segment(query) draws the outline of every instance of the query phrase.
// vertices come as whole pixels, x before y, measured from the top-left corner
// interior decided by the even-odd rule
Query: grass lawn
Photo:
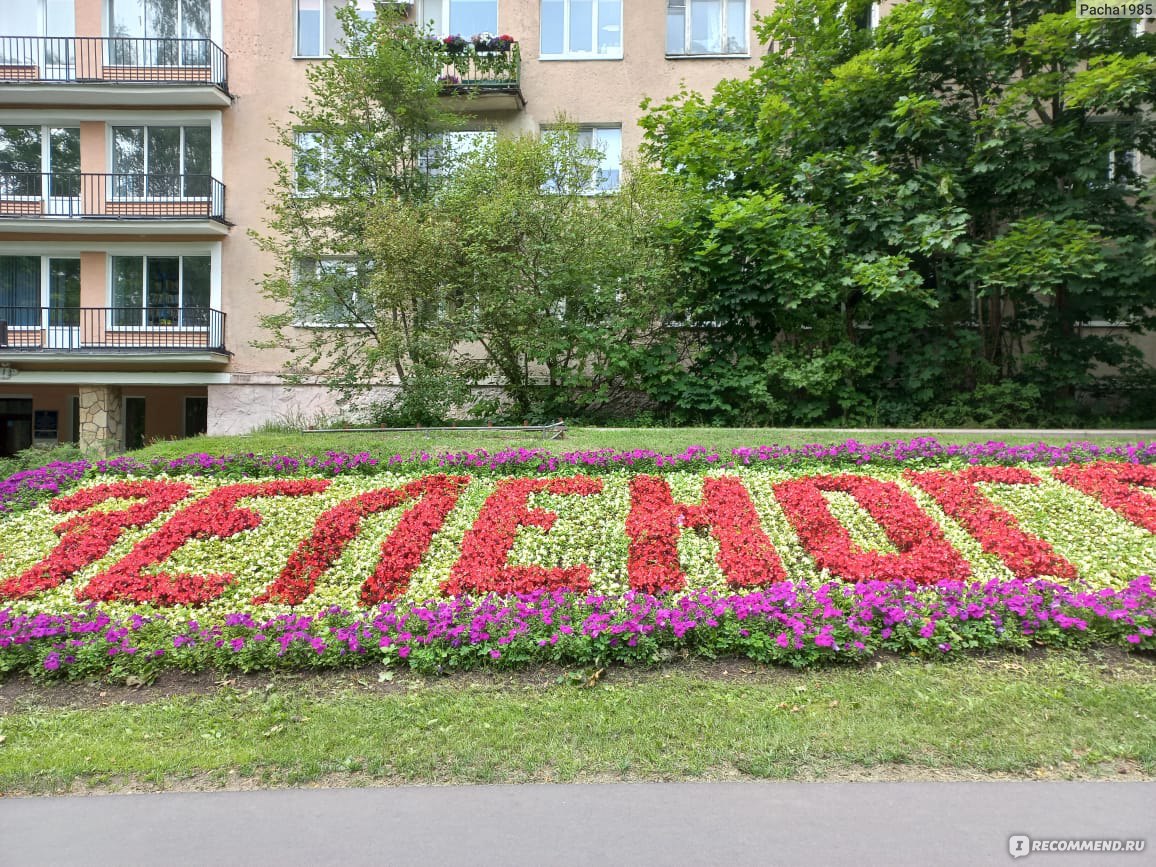
[[[645,671],[614,669],[586,688],[587,674],[539,670],[516,676],[478,674],[438,680],[407,677],[380,683],[373,671],[313,676],[164,681],[139,691],[111,686],[38,686],[9,682],[0,686],[0,793],[304,785],[776,778],[799,779],[1156,778],[1156,669],[1151,658],[1053,652],[1025,657],[1003,655],[957,662],[893,659],[863,667],[800,672],[765,669],[741,660],[697,663]]]
[[[466,432],[319,434],[287,433],[260,433],[232,437],[206,436],[190,439],[158,442],[131,454],[139,458],[178,457],[195,451],[216,454],[256,452],[266,454],[301,455],[323,453],[327,450],[354,452],[367,451],[379,456],[416,451],[458,451],[481,448],[493,451],[505,448],[545,448],[555,451],[577,451],[611,447],[622,450],[649,449],[668,453],[681,451],[694,444],[719,449],[772,444],[797,446],[817,442],[840,442],[852,437],[865,443],[899,439],[908,440],[921,435],[936,435],[945,443],[960,443],[993,439],[1014,443],[1038,442],[1042,437],[1033,435],[921,433],[883,429],[850,433],[839,429],[710,428],[661,428],[613,429],[582,427],[569,430],[563,440],[547,441],[540,435],[511,432]],[[1140,436],[1080,432],[1078,438],[1109,445],[1136,441]],[[1045,441],[1060,444],[1073,437],[1043,436]]]

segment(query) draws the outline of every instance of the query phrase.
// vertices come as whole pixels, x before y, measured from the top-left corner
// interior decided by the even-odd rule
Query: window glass
[[[622,0],[598,0],[598,53],[621,53],[622,45],[621,31],[622,17]]]
[[[690,53],[721,54],[723,45],[722,40],[721,18],[722,0],[693,0],[691,5]]]
[[[48,263],[48,287],[49,325],[53,327],[79,327],[80,309],[80,260],[68,258],[49,258]]]
[[[211,154],[210,131],[208,127],[185,127],[184,132],[184,161],[183,165],[184,183],[184,196],[206,197],[210,195]]]
[[[0,172],[7,174],[12,173],[41,173],[41,128],[37,126],[13,126],[0,126]]]
[[[564,26],[565,7],[564,0],[542,0],[541,7],[541,55],[561,54],[565,51],[564,40]]]
[[[297,55],[302,56],[318,56],[322,55],[321,40],[321,0],[297,0],[298,7],[297,24]]]
[[[155,257],[151,256],[146,258],[147,270],[146,298],[147,302],[147,325],[172,326],[178,324],[178,314],[180,303],[180,257]]]
[[[31,326],[39,324],[40,318],[41,282],[41,260],[39,256],[0,256],[0,318],[15,326]]]
[[[497,0],[449,0],[449,33],[462,35],[468,38],[473,35],[485,32],[496,34],[498,30],[497,17]]]
[[[131,257],[113,256],[112,261],[113,284],[112,289],[113,325],[120,327],[142,325],[144,259],[140,257]]]
[[[727,19],[726,23],[727,35],[727,42],[726,49],[727,53],[747,53],[746,0],[727,0]]]
[[[593,14],[594,4],[593,0],[570,0],[569,51],[575,53],[590,53],[593,49]]]
[[[78,173],[80,169],[80,139],[79,128],[51,128],[50,133],[50,170],[54,173]]]
[[[0,5],[0,33],[6,36],[36,36],[40,34],[38,3],[33,0],[16,0],[16,2],[6,2]]]
[[[185,397],[184,426],[184,436],[189,437],[206,434],[207,430],[207,419],[208,401],[207,397]]]
[[[124,412],[125,448],[130,450],[142,448],[145,440],[146,412],[145,397],[134,396],[124,398]]]
[[[185,256],[182,261],[183,270],[182,279],[182,325],[186,327],[206,327],[208,323],[208,310],[210,303],[210,290],[211,256]]]
[[[178,36],[179,14],[178,0],[147,0],[145,11],[145,35],[152,38],[173,39]]]
[[[323,185],[325,152],[321,134],[313,131],[297,132],[295,138],[296,143],[294,164],[297,192],[309,194],[320,192]]]
[[[685,39],[686,13],[685,0],[668,0],[667,21],[667,30],[666,53],[671,54],[678,54],[685,53]]]

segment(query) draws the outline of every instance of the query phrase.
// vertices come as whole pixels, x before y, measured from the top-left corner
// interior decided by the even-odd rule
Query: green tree
[[[277,310],[261,319],[269,337],[257,345],[287,350],[286,381],[318,381],[352,399],[373,385],[388,381],[400,384],[409,421],[428,421],[442,416],[469,393],[447,368],[454,335],[432,315],[440,306],[441,283],[433,278],[404,283],[389,279],[390,261],[374,257],[391,251],[369,247],[367,232],[371,216],[399,208],[429,198],[432,180],[423,162],[435,136],[462,123],[461,117],[444,110],[437,80],[446,62],[442,44],[406,21],[398,4],[382,3],[374,20],[366,21],[349,6],[338,13],[346,35],[344,51],[308,68],[309,95],[295,111],[293,123],[275,130],[275,140],[292,156],[272,163],[277,179],[268,199],[268,233],[256,236],[260,246],[274,254],[276,267],[260,284],[265,296],[276,302]],[[408,226],[398,225],[402,238],[415,237]]]
[[[685,183],[700,202],[681,239],[684,266],[692,281],[704,343],[689,375],[654,392],[687,415],[800,422],[832,419],[902,424],[935,414],[946,396],[994,386],[1018,407],[1013,389],[1042,396],[1036,417],[1068,418],[1099,365],[1126,375],[1141,370],[1140,355],[1126,337],[1156,325],[1156,259],[1149,185],[1135,172],[1136,157],[1156,155],[1156,131],[1150,110],[1156,85],[1156,35],[1137,35],[1131,21],[1078,20],[1066,0],[914,0],[896,6],[873,32],[861,26],[867,4],[856,0],[785,0],[760,28],[771,49],[750,79],[723,82],[710,97],[686,92],[653,108],[645,119],[649,154]],[[1087,328],[1093,322],[1115,322],[1116,329]]]
[[[562,126],[539,137],[492,138],[465,153],[437,174],[437,192],[427,199],[379,209],[370,233],[371,256],[391,264],[375,280],[418,287],[442,306],[431,314],[455,339],[454,364],[462,379],[499,386],[504,409],[518,418],[597,414],[624,410],[638,395],[641,378],[678,362],[678,343],[664,324],[677,299],[667,235],[681,217],[680,198],[673,194],[669,179],[647,168],[624,172],[619,190],[600,194],[599,152],[579,146],[576,130]]]

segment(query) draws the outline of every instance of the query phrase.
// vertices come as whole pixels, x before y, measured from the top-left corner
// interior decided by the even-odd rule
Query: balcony
[[[515,42],[508,43],[506,49],[490,51],[477,49],[473,44],[467,43],[460,50],[444,52],[443,68],[437,79],[442,97],[448,98],[450,109],[470,113],[489,111],[515,111],[526,107],[526,103],[520,88],[520,46]]]
[[[203,174],[148,174],[38,173],[0,172],[0,231],[30,231],[74,234],[106,231],[112,226],[137,232],[148,230],[166,234],[226,234],[230,225],[225,218],[225,187],[219,180]]]
[[[0,36],[0,102],[10,105],[98,104],[167,107],[222,107],[231,104],[227,76],[227,54],[209,39]]]
[[[172,306],[98,308],[78,307],[0,307],[0,361],[7,363],[37,359],[96,359],[126,361],[147,358],[150,364],[197,362],[225,363],[230,355],[225,347],[226,314],[218,309]]]

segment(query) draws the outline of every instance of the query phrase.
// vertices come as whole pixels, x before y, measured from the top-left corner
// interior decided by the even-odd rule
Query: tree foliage
[[[1100,374],[1152,382],[1128,336],[1156,325],[1156,256],[1149,185],[1135,172],[1136,159],[1156,156],[1156,130],[1150,110],[1156,85],[1156,35],[1136,35],[1132,21],[1077,20],[1071,3],[1048,0],[914,0],[897,5],[873,32],[860,26],[868,4],[854,0],[784,0],[760,28],[771,50],[749,79],[723,82],[710,97],[687,92],[652,108],[644,121],[650,155],[683,182],[696,204],[679,240],[703,342],[689,376],[653,385],[652,393],[679,415],[731,421],[903,423],[1072,419]]]

